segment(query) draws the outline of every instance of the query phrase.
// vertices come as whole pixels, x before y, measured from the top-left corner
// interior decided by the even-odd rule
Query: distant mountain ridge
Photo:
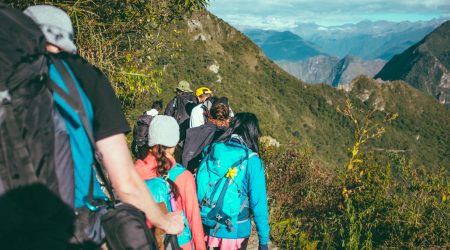
[[[375,77],[385,80],[403,80],[407,82],[412,86],[439,99],[440,103],[450,104],[450,20],[444,23],[418,43],[412,46],[402,53],[393,57]]]
[[[301,24],[293,31],[253,30],[245,30],[244,33],[271,59],[292,75],[309,83],[326,83],[333,86],[349,83],[353,78],[359,75],[366,75],[371,77],[378,73],[384,65],[385,61],[389,60],[394,55],[402,52],[409,47],[419,41],[436,27],[444,21],[442,20],[413,22],[363,21],[356,24],[347,24],[339,26],[326,27],[315,24]]]
[[[278,65],[289,73],[302,80],[309,83],[325,83],[336,87],[343,84],[347,84],[351,82],[351,80],[360,75],[365,75],[371,77],[380,71],[386,62],[380,59],[374,60],[364,60],[351,56],[347,56],[342,59],[336,57],[326,56],[315,56],[302,61],[293,62],[287,61],[275,61]]]
[[[425,36],[445,21],[444,19],[435,19],[428,21],[409,22],[409,21],[400,22],[378,21],[374,22],[370,21],[363,21],[356,24],[348,24],[337,26],[326,27],[315,24],[307,23],[299,23],[297,27],[291,30],[293,32],[308,41],[318,46],[327,54],[341,58],[347,55],[351,55],[365,59],[375,59],[379,58],[385,60],[391,59],[394,55],[402,52],[409,47],[419,41]]]
[[[268,57],[289,73],[300,79],[310,83],[326,83],[333,86],[349,83],[355,77],[359,75],[366,75],[370,77],[374,76],[383,66],[385,62],[381,60],[366,61],[352,56],[347,56],[341,59],[334,57],[328,56],[316,45],[308,42],[297,35],[287,31],[281,32],[269,30],[249,30],[244,32]]]
[[[302,38],[295,34],[289,31],[285,31],[259,30],[249,30],[244,32],[254,43],[258,45],[270,59],[275,60],[286,60],[293,61],[302,60],[311,57],[319,55],[326,55],[316,45],[306,41]]]

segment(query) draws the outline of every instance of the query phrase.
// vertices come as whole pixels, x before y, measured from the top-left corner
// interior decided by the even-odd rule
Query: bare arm
[[[145,184],[139,176],[134,167],[132,160],[124,134],[118,134],[99,140],[96,144],[100,152],[103,156],[104,164],[116,192],[119,197],[122,201],[133,205],[143,211],[152,224],[162,229],[171,234],[179,234],[183,229],[183,218],[180,213],[175,213],[163,214],[151,196]]]

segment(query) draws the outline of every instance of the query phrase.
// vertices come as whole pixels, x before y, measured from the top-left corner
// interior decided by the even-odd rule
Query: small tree
[[[336,110],[350,120],[354,127],[354,144],[350,151],[350,158],[341,174],[343,204],[341,204],[344,216],[341,226],[340,234],[342,239],[341,246],[346,249],[372,249],[372,232],[371,224],[364,224],[363,219],[372,213],[375,205],[363,208],[355,207],[353,197],[355,193],[360,192],[366,187],[366,183],[363,179],[366,174],[364,161],[360,150],[362,145],[373,139],[380,138],[385,132],[388,125],[398,117],[398,113],[388,114],[384,114],[384,118],[381,121],[374,118],[375,113],[378,112],[375,108],[366,113],[354,107],[349,99],[347,99],[345,107],[341,108],[338,106]]]

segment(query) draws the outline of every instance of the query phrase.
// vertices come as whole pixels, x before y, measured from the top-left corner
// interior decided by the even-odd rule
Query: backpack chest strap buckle
[[[205,206],[210,207],[211,203],[211,200],[209,198],[205,197],[205,199],[204,197],[200,204],[200,206]]]

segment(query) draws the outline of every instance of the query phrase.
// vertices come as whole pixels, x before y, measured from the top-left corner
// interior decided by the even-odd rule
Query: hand
[[[164,217],[164,224],[162,229],[168,234],[172,234],[177,235],[181,233],[184,229],[184,220],[182,215],[180,211],[179,212],[167,213]]]

